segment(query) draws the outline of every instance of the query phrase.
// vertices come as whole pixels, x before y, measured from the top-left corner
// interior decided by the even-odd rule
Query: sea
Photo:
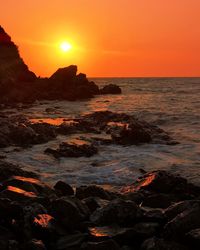
[[[21,111],[12,109],[7,111],[17,114],[24,114],[34,121],[42,120],[54,124],[59,124],[65,119],[69,119],[97,111],[109,110],[115,112],[126,113],[156,125],[168,132],[179,144],[174,145],[147,144],[130,146],[110,145],[99,145],[99,153],[89,158],[84,157],[78,158],[66,158],[56,159],[49,155],[44,154],[44,150],[48,147],[58,147],[60,142],[72,140],[77,141],[81,139],[83,135],[63,136],[59,136],[55,139],[46,143],[23,149],[14,147],[3,149],[7,156],[7,161],[21,165],[25,169],[37,172],[41,178],[51,185],[55,184],[58,180],[62,180],[74,186],[96,184],[112,190],[119,190],[122,186],[131,184],[145,171],[162,170],[166,170],[187,178],[193,183],[200,185],[200,78],[96,78],[92,80],[101,87],[107,84],[116,84],[120,86],[122,90],[122,95],[101,95],[89,100],[73,102],[65,101],[43,101],[37,102],[31,107]],[[91,135],[84,135],[86,137]]]

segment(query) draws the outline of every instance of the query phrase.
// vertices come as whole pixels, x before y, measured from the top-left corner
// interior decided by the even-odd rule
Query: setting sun
[[[60,49],[64,52],[67,52],[72,49],[72,45],[70,43],[66,42],[62,42],[60,45]]]

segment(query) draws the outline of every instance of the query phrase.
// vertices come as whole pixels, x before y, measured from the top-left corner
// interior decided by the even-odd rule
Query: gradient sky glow
[[[0,3],[0,23],[18,46],[22,57],[29,66],[37,75],[44,76],[49,76],[59,67],[67,66],[70,64],[77,64],[80,72],[84,72],[89,76],[185,76],[200,76],[200,0],[154,0],[7,0]],[[73,45],[73,49],[64,54],[59,48],[59,43],[66,41]]]

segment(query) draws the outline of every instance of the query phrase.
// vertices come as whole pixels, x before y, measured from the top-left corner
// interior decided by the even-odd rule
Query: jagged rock
[[[1,82],[7,82],[11,81],[12,82],[16,81],[20,82],[24,81],[25,82],[29,82],[34,81],[36,77],[34,73],[28,70],[28,68],[24,63],[22,59],[20,58],[18,50],[16,45],[11,41],[11,37],[7,34],[1,26],[0,27],[0,76]]]
[[[69,196],[74,195],[74,191],[72,187],[68,184],[62,181],[58,181],[54,186],[54,188],[56,192],[57,195],[60,196]]]
[[[2,27],[0,25],[0,88],[1,96],[0,101],[7,101],[11,97],[17,99],[17,97],[14,97],[14,93],[16,93],[20,89],[22,90],[26,84],[23,83],[31,83],[36,80],[36,77],[34,73],[30,71],[29,70],[27,66],[20,57],[19,54],[18,50],[16,46],[11,40],[10,36],[6,33]]]
[[[105,86],[101,89],[100,90],[100,94],[121,94],[122,92],[121,88],[118,86],[114,84],[110,84]]]

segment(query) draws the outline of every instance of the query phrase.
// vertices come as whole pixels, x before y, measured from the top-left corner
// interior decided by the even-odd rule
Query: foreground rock
[[[0,198],[0,245],[0,249],[26,250],[24,249],[49,250],[76,250],[80,249],[87,250],[99,250],[103,249],[124,250],[128,249],[149,250],[180,250],[199,249],[200,207],[200,194],[199,187],[192,185],[182,178],[178,176],[174,176],[167,172],[163,171],[159,171],[146,174],[142,177],[130,187],[125,188],[121,194],[107,191],[100,187],[94,185],[88,186],[84,186],[77,188],[75,193],[70,185],[61,181],[57,182],[53,189],[35,177],[33,178],[33,174],[22,170],[18,167],[5,162],[0,162],[1,179]],[[173,200],[170,206],[164,209],[162,204],[163,200],[161,198],[157,203],[153,201],[153,209],[151,202],[145,202],[153,195],[163,195],[168,195],[169,201]],[[182,201],[176,202],[174,199],[174,195],[176,199]],[[180,195],[182,193],[188,195]]]

